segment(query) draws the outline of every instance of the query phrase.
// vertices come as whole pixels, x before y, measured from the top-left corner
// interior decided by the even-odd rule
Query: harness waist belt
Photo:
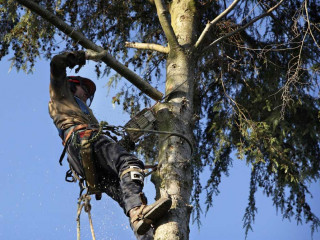
[[[77,125],[73,127],[71,127],[65,131],[64,135],[65,135],[63,143],[63,145],[65,145],[72,134],[72,133],[77,131],[79,130],[86,129],[91,125],[87,124],[79,124],[81,125]]]

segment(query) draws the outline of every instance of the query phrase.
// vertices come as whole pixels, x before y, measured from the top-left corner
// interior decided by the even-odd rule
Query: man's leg
[[[142,205],[141,194],[143,187],[143,179],[139,181],[137,180],[131,179],[131,172],[129,171],[121,176],[124,171],[131,168],[142,170],[145,168],[143,162],[138,159],[133,155],[127,152],[124,148],[108,139],[107,137],[102,136],[95,142],[93,144],[94,157],[97,162],[98,167],[104,172],[108,175],[107,178],[117,179],[120,184],[120,188],[122,193],[122,198],[124,205],[126,215],[128,215],[130,210],[135,207]]]
[[[167,213],[171,206],[171,200],[167,198],[163,198],[150,205],[146,205],[147,201],[143,193],[142,194],[144,175],[143,171],[144,169],[144,163],[138,159],[133,155],[127,152],[124,148],[105,137],[100,137],[94,144],[94,150],[95,158],[100,166],[106,171],[112,174],[117,175],[120,181],[120,186],[126,215],[130,217],[133,228],[140,235],[145,234],[150,228],[151,224],[160,219],[163,215]]]

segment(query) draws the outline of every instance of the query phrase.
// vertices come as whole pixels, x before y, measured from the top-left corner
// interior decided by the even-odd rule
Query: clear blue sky
[[[79,189],[77,184],[64,182],[65,172],[68,168],[65,161],[62,168],[58,163],[62,148],[61,141],[53,124],[48,114],[49,90],[49,61],[37,61],[34,74],[27,75],[21,71],[17,73],[15,69],[8,73],[10,65],[7,57],[0,62],[1,80],[1,94],[0,102],[1,116],[0,121],[2,128],[0,142],[0,157],[1,161],[0,174],[1,189],[0,194],[0,239],[11,240],[63,240],[76,239],[76,205]],[[233,168],[230,172],[230,177],[224,177],[220,189],[222,193],[214,199],[214,206],[202,220],[202,227],[199,232],[196,225],[190,225],[191,230],[190,239],[219,240],[236,240],[244,239],[244,230],[242,226],[242,219],[246,205],[248,201],[250,167],[240,160],[236,160]],[[282,220],[281,214],[276,212],[270,200],[260,192],[257,197],[257,203],[258,211],[253,231],[249,233],[248,240],[306,240],[311,239],[311,231],[308,225],[297,226],[295,221]],[[128,224],[128,220],[118,205],[104,194],[101,201],[92,201],[93,222],[97,240],[122,239],[135,239]],[[126,123],[128,119],[128,115],[122,112],[121,106],[113,107],[111,103],[113,91],[107,96],[108,90],[105,86],[107,81],[107,77],[96,81],[98,88],[92,107],[94,113],[98,119],[107,121],[111,124],[120,125]],[[320,192],[319,183],[314,183],[311,187],[314,197],[311,201],[314,210],[320,217]],[[92,239],[86,214],[83,212],[81,219],[82,239]],[[78,73],[96,80],[93,64],[88,64]],[[145,192],[149,199],[149,203],[153,201],[154,195],[153,184],[147,179]],[[320,231],[313,236],[315,240],[320,240]],[[70,70],[67,74],[74,74]]]

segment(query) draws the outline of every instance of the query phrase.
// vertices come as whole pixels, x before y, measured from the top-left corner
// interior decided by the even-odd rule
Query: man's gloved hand
[[[85,58],[88,60],[98,61],[100,60],[108,54],[109,53],[105,50],[104,50],[100,52],[96,52],[92,50],[89,49],[85,51]]]
[[[70,68],[74,68],[77,64],[78,65],[80,66],[85,65],[86,61],[84,51],[75,51],[73,52],[67,52],[65,53],[66,57],[67,66]]]

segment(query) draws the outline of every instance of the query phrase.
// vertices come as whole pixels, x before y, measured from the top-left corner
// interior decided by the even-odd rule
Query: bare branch
[[[306,19],[308,26],[308,27],[310,34],[314,41],[317,47],[320,48],[320,47],[317,42],[313,34],[311,27],[311,25],[308,12],[307,4],[307,0],[305,0],[305,7]]]
[[[281,91],[283,91],[281,96],[282,100],[281,111],[281,118],[284,119],[286,107],[293,101],[291,95],[292,97],[291,89],[292,85],[294,87],[299,84],[299,80],[300,76],[299,73],[300,73],[302,69],[301,64],[302,66],[302,62],[301,58],[304,45],[304,41],[307,35],[307,31],[306,31],[301,42],[301,44],[298,56],[293,57],[293,58],[289,63],[293,62],[292,66],[290,66],[287,75],[288,75],[288,79],[284,86]]]
[[[30,0],[18,0],[16,1],[29,9],[39,15],[46,20],[70,37],[79,44],[85,48],[100,52],[104,50],[103,48],[97,45],[85,37],[81,32],[76,30],[67,24],[62,20],[52,13],[43,8],[36,3]],[[109,54],[108,54],[101,60],[105,63],[112,68],[121,75],[138,88],[143,92],[153,99],[158,100],[162,99],[163,94],[153,87],[132,71],[126,67]]]
[[[304,43],[309,31],[311,32],[311,30],[309,27],[308,15],[306,2],[305,0],[306,21],[308,21],[308,28],[304,33],[303,37],[301,41],[300,48],[298,55],[293,57],[289,62],[288,64],[289,68],[287,73],[288,79],[281,90],[282,90],[282,94],[281,97],[282,101],[281,110],[281,118],[284,119],[286,107],[290,105],[291,102],[293,102],[292,97],[292,87],[296,87],[296,85],[303,84],[298,80],[300,79],[301,71],[303,70],[302,65],[303,64],[302,59],[302,54],[304,46]],[[301,7],[301,15],[303,15],[303,10]],[[297,24],[298,20],[296,20]]]
[[[180,47],[177,38],[171,25],[168,11],[164,5],[163,2],[163,0],[154,0],[155,2],[156,8],[160,23],[163,29],[169,44],[170,48],[171,49],[175,49]]]
[[[161,45],[157,44],[147,43],[143,43],[129,42],[125,42],[125,47],[132,48],[141,49],[150,50],[154,50],[163,53],[168,54],[170,50],[169,47],[165,47]]]
[[[260,19],[268,15],[278,7],[279,7],[284,0],[280,0],[275,6],[271,8],[266,12],[255,18],[251,21],[245,25],[232,32],[225,35],[217,39],[210,44],[210,45],[203,49],[202,54],[209,52],[207,51],[209,50],[223,40],[232,36],[238,33],[239,32],[244,30]]]
[[[234,2],[218,16],[212,21],[208,23],[207,24],[205,28],[201,34],[199,38],[195,44],[195,48],[198,48],[202,43],[205,37],[209,31],[211,27],[213,27],[218,21],[229,13],[237,4],[240,0],[234,0]]]

